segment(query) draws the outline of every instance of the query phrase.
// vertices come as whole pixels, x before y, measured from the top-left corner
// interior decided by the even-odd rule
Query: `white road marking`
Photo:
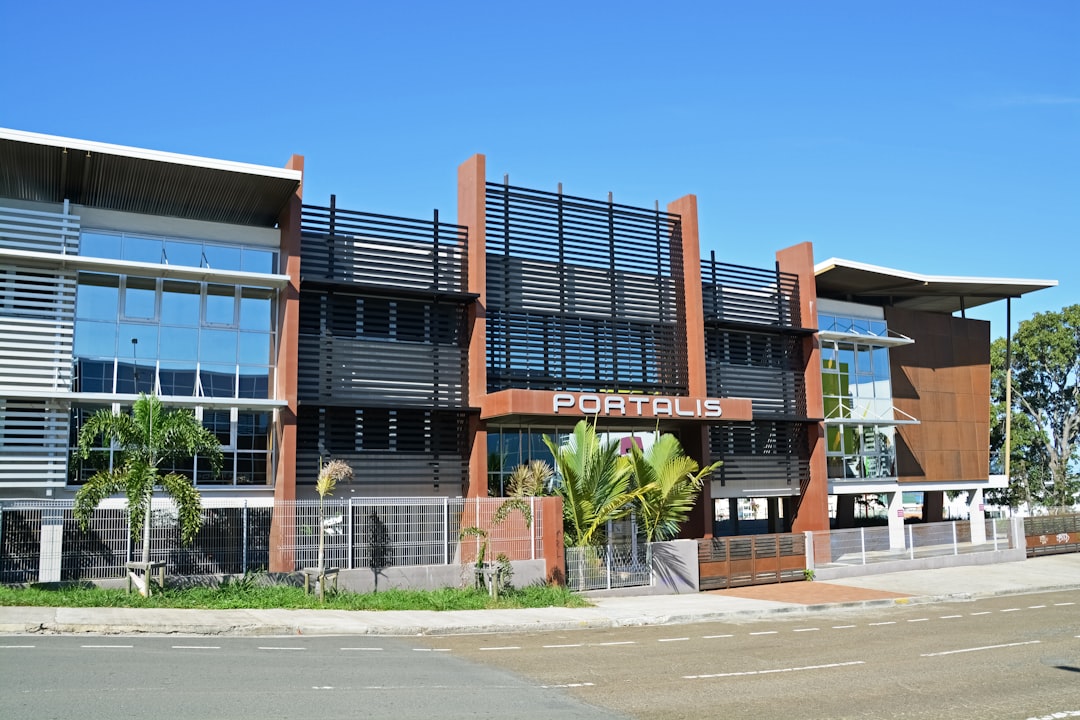
[[[546,689],[563,688],[593,687],[596,686],[592,683],[588,682],[582,683],[572,683],[552,685],[543,685],[539,687]]]
[[[843,625],[841,626],[833,626],[832,629],[849,629],[857,627],[854,625]]]
[[[865,664],[865,661],[851,661],[848,662],[809,666],[785,668],[766,670],[744,671],[738,672],[698,675],[693,675],[683,676],[683,679],[706,679],[715,678],[738,677],[770,674],[834,668]]]
[[[7,649],[32,649],[36,647],[33,645],[0,645],[0,648]]]
[[[730,638],[734,636],[730,634],[723,634],[721,635],[715,635],[703,636],[702,639],[711,639]]]
[[[1033,606],[1028,606],[1028,609],[1042,609],[1048,607],[1045,605],[1037,605]]]
[[[450,652],[450,648],[413,648],[414,651],[421,652]]]
[[[522,648],[519,646],[504,646],[500,647],[484,647],[478,648],[482,651],[500,651],[519,650]]]
[[[637,643],[634,641],[617,641],[615,642],[611,642],[597,643],[598,646],[609,646],[628,645],[632,645]]]
[[[952,619],[961,618],[964,616],[960,615],[949,615],[947,616],[941,616],[940,619]]]
[[[884,621],[886,622],[869,623],[869,626],[879,626],[890,625],[894,625],[897,623],[894,621]]]
[[[1003,613],[1011,612],[1015,612],[1021,610],[1021,608],[1010,608],[1008,609],[1003,609],[999,611]]]
[[[793,632],[806,632],[819,631],[819,628],[814,627],[816,628],[802,628],[793,630]]]
[[[670,638],[658,639],[658,642],[670,642],[687,641],[690,639],[687,637],[680,637],[676,638]]]
[[[751,636],[770,635],[778,634],[778,631],[761,631],[759,632],[754,632],[750,633]]]
[[[1004,644],[962,649],[932,653],[922,654],[921,657],[934,657],[986,650],[1007,648],[1041,643],[1041,641],[1035,640]]]
[[[990,611],[984,611],[980,612],[970,613],[971,616],[979,616],[992,614],[992,612]]]
[[[548,649],[571,648],[578,647],[582,647],[582,644],[560,644],[556,645],[544,645],[543,648]]]
[[[312,689],[315,690],[331,690],[335,688],[332,686],[313,686]]]
[[[216,650],[221,649],[220,646],[205,646],[183,645],[175,645],[171,647],[174,649],[203,650]]]
[[[1074,602],[1064,602],[1060,603],[1055,603],[1054,606],[1057,607],[1067,606],[1071,606],[1075,604]]]
[[[93,649],[110,649],[114,648],[123,649],[129,649],[134,647],[131,645],[81,645],[82,648]]]
[[[260,650],[277,651],[303,651],[308,648],[299,647],[269,646],[259,646],[258,649]]]
[[[384,649],[380,647],[344,647],[339,650],[344,651],[381,651]]]
[[[929,620],[929,618],[919,618],[917,619],[911,619],[907,620],[907,622],[912,623],[921,622],[925,622]]]
[[[1064,711],[1058,712],[1048,715],[1027,718],[1027,720],[1057,720],[1061,718],[1074,717],[1080,717],[1080,710],[1073,710],[1071,711]]]

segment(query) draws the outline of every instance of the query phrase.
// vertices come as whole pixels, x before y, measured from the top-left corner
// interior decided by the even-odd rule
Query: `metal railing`
[[[191,545],[182,547],[176,509],[169,500],[154,500],[151,530],[151,561],[166,563],[168,573],[182,575],[234,574],[269,568],[270,526],[273,513],[279,513],[288,538],[280,549],[293,556],[296,570],[317,564],[320,527],[326,528],[323,556],[327,565],[344,569],[369,567],[376,551],[382,566],[457,565],[475,562],[482,548],[491,561],[503,554],[510,560],[543,559],[541,498],[531,498],[531,525],[517,511],[498,524],[491,520],[504,501],[497,498],[360,498],[325,501],[321,512],[318,500],[277,503],[267,500],[203,499],[203,524]],[[86,531],[74,520],[72,500],[45,501],[25,500],[0,502],[0,582],[11,583],[110,579],[125,577],[125,563],[140,558],[141,542],[131,537],[128,512],[122,501],[109,499],[96,510]],[[480,529],[462,538],[461,528]]]
[[[568,588],[575,591],[597,590],[652,585],[651,559],[653,547],[648,543],[630,544],[617,544],[598,547],[567,547],[565,551],[567,571],[566,577]]]
[[[985,519],[982,538],[973,536],[971,522],[963,521],[905,525],[902,532],[892,536],[888,527],[869,527],[813,532],[815,568],[822,568],[861,565],[934,557],[1006,550],[1017,547],[1017,539],[1013,536],[1009,519]]]

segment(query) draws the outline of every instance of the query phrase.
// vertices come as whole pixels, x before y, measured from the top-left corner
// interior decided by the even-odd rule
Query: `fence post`
[[[532,529],[530,534],[531,560],[536,560],[537,531],[537,517],[536,504],[537,500],[535,496],[530,499],[530,507],[532,519]]]
[[[612,551],[612,547],[610,543],[610,535],[609,540],[605,550],[606,560],[605,564],[606,566],[606,589],[611,590]]]
[[[860,527],[861,551],[861,556],[862,564],[866,566],[866,559],[865,536],[865,527]]]
[[[909,554],[909,558],[914,561],[914,553],[913,526],[909,524],[907,527],[908,533]]]
[[[242,548],[242,573],[246,574],[248,569],[248,501],[245,497],[241,510],[243,547]]]
[[[449,521],[449,498],[443,497],[443,528],[442,532],[443,542],[443,565],[450,565],[449,555],[449,551],[451,539],[449,535],[450,524]]]
[[[994,547],[994,551],[997,552],[998,550],[998,530],[999,518],[995,518],[991,520],[993,536]]]
[[[347,554],[346,560],[347,564],[347,569],[351,569],[354,567],[353,562],[354,543],[353,530],[353,502],[356,498],[349,498],[345,510],[347,513],[346,530]]]
[[[958,555],[958,543],[957,534],[956,521],[952,521],[952,529],[953,543],[954,555]]]

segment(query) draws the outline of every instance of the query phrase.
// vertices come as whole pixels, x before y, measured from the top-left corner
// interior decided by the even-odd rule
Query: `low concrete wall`
[[[433,590],[448,587],[472,587],[474,583],[474,565],[460,565],[414,566],[397,568],[389,566],[379,574],[378,590],[398,589]],[[546,566],[544,559],[534,560],[512,561],[513,575],[511,582],[516,587],[545,583]],[[339,589],[362,593],[370,592],[375,589],[374,574],[368,569],[341,570],[339,577]]]
[[[815,580],[823,581],[870,575],[892,573],[905,571],[976,565],[986,565],[1010,562],[1019,562],[1026,559],[1026,550],[1022,548],[955,555],[946,555],[930,557],[840,567],[820,568],[815,570]]]

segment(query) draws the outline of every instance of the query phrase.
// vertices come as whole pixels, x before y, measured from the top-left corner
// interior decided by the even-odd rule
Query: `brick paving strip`
[[[873,589],[853,587],[822,582],[792,582],[788,583],[750,586],[723,590],[709,591],[713,594],[752,599],[811,605],[911,597],[910,595]]]

